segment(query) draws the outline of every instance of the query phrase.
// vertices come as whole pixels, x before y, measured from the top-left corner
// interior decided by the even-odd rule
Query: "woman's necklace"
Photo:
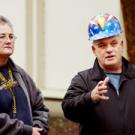
[[[12,109],[13,113],[13,118],[16,118],[17,109],[16,104],[16,98],[14,93],[12,89],[13,85],[14,87],[16,83],[16,81],[14,81],[12,72],[10,68],[8,66],[8,71],[9,79],[8,81],[0,71],[0,78],[6,86],[6,87],[10,92],[13,98],[13,105]]]

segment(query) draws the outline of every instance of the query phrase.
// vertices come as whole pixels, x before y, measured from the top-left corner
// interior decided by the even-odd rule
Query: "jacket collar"
[[[99,65],[97,58],[96,57],[92,70],[92,80],[97,80],[95,81],[103,80],[105,77],[104,71],[102,69]]]
[[[125,77],[130,78],[135,78],[135,65],[134,65],[130,63],[124,58],[121,60],[123,61],[122,64],[122,72]]]
[[[8,60],[8,64],[13,72],[18,72],[17,66],[16,65],[12,59],[10,57]]]
[[[126,77],[127,79],[130,78],[135,78],[135,65],[131,64],[123,57],[122,58],[122,73],[125,79]],[[105,80],[104,79],[106,76],[103,70],[99,65],[97,58],[96,57],[93,68],[92,69],[92,80],[97,80],[97,81],[101,80]]]

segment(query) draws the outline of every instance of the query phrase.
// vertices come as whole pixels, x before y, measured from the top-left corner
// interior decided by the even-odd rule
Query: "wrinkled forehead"
[[[118,41],[122,40],[122,39],[121,35],[116,35],[118,36],[114,36],[101,39],[93,41],[93,45],[96,44],[110,42],[114,41]]]
[[[11,28],[9,24],[5,23],[0,23],[0,33],[13,33],[13,29]]]

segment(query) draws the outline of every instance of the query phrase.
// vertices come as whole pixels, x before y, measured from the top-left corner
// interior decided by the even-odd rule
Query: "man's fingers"
[[[108,100],[109,98],[109,97],[105,95],[108,91],[107,89],[107,85],[109,81],[109,77],[106,77],[103,81],[99,81],[98,83],[91,93],[91,97],[93,102],[95,103],[101,100]]]
[[[105,85],[100,86],[98,87],[98,91],[106,90],[107,88],[107,86]]]
[[[99,95],[100,100],[108,100],[110,98],[108,96],[104,96],[104,95],[101,96]]]
[[[109,81],[109,77],[106,77],[103,82],[103,85],[107,85]]]
[[[102,95],[108,92],[108,90],[101,90],[103,91],[98,91],[98,93],[96,94]]]
[[[103,81],[99,81],[98,83],[98,87],[103,85]]]
[[[103,81],[99,81],[98,84],[98,86],[107,85],[109,81],[109,77],[106,77]]]

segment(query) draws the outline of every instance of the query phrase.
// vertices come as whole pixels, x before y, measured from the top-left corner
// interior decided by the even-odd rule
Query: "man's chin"
[[[109,61],[104,64],[107,66],[116,66],[118,64],[114,61]]]

